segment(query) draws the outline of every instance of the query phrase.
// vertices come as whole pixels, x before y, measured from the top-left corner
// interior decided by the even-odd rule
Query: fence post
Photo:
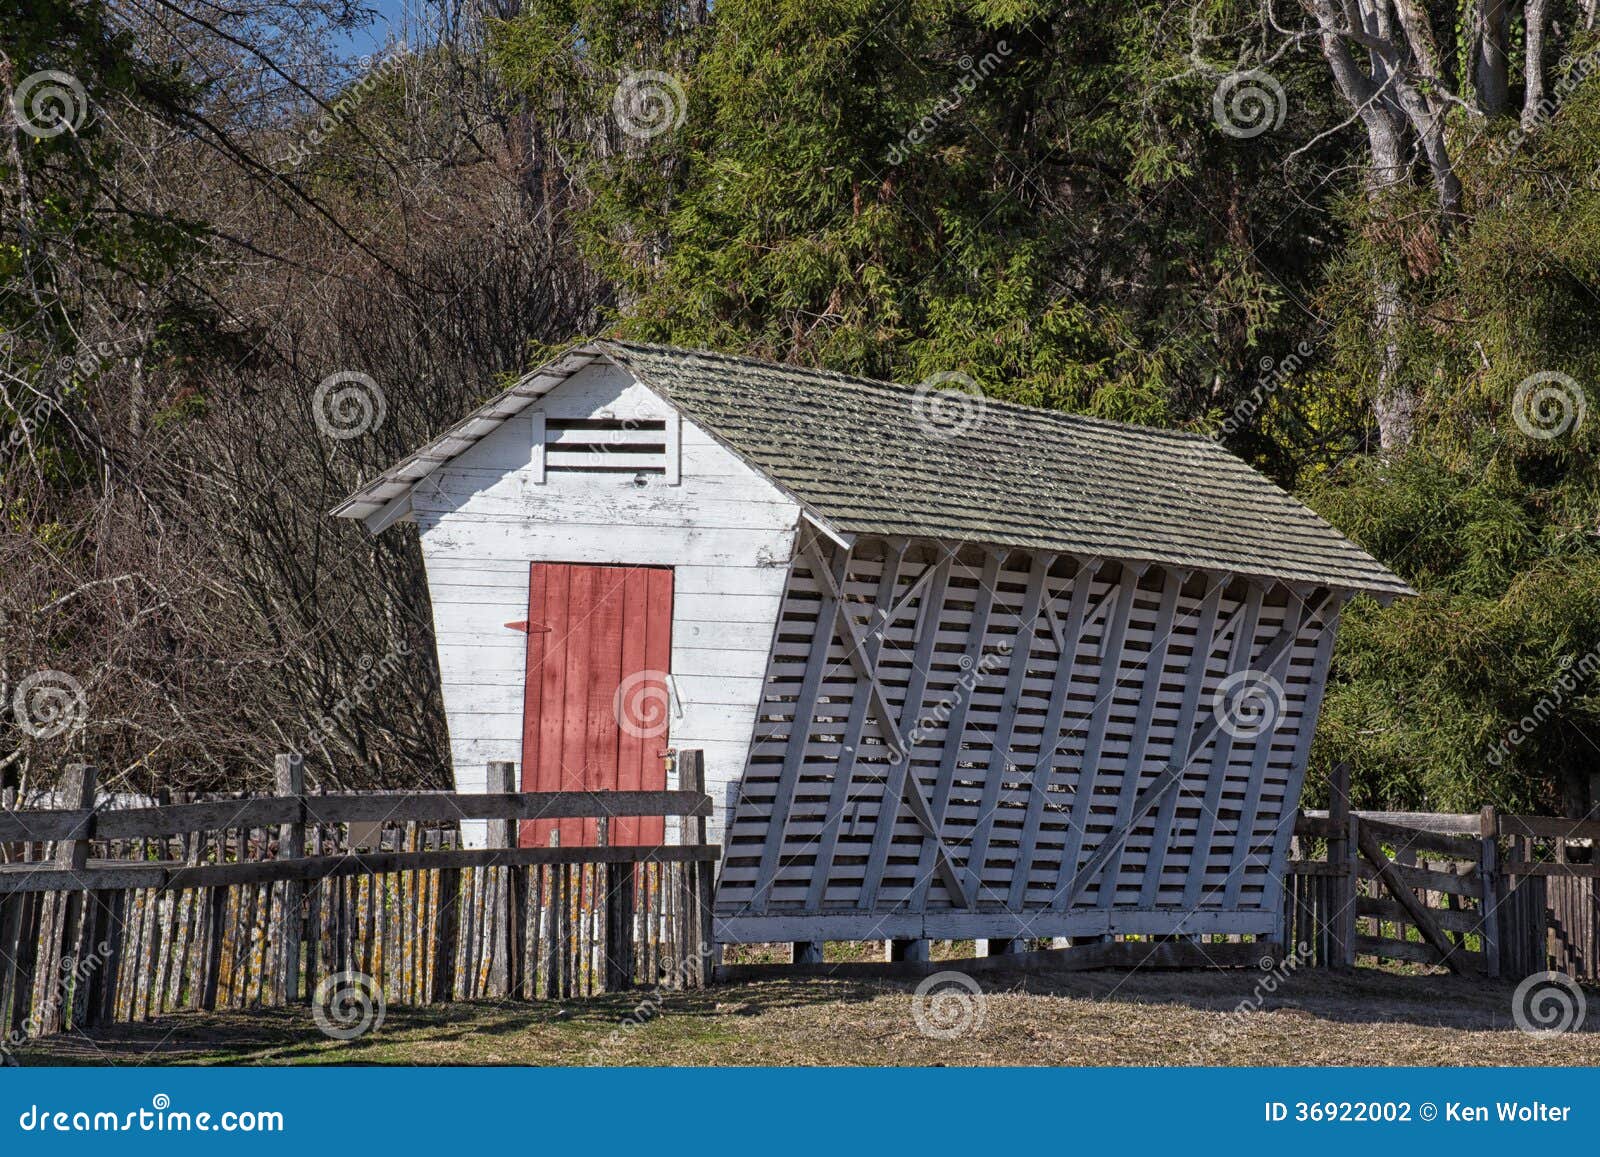
[[[444,868],[438,873],[437,916],[437,944],[432,976],[431,1000],[436,1003],[454,1000],[456,984],[456,959],[459,943],[461,891],[461,868]]]
[[[278,795],[296,800],[299,818],[278,826],[278,860],[299,860],[306,854],[306,761],[303,755],[283,754],[272,761],[273,788]],[[303,908],[305,900],[305,884],[299,880],[284,880],[281,898],[283,909],[282,935],[279,948],[282,953],[282,968],[278,980],[283,986],[284,1004],[300,1000],[300,943],[305,931]]]
[[[1355,924],[1357,885],[1355,818],[1351,815],[1349,798],[1351,771],[1348,763],[1341,761],[1334,767],[1330,781],[1328,863],[1341,865],[1342,874],[1330,878],[1328,889],[1321,894],[1328,900],[1328,909],[1322,915],[1329,952],[1326,963],[1340,970],[1355,967]]]
[[[1486,973],[1489,978],[1498,978],[1501,974],[1501,955],[1499,905],[1504,893],[1501,877],[1498,841],[1500,827],[1496,808],[1487,804],[1480,812],[1480,835],[1479,868],[1481,891],[1481,925]]]
[[[692,914],[686,931],[693,930],[692,961],[685,981],[701,988],[709,984],[719,954],[715,939],[714,914],[715,861],[694,861],[686,865],[692,878],[690,902],[685,905],[686,912]],[[699,748],[681,751],[678,757],[679,789],[702,795],[706,793],[704,754]],[[702,815],[682,819],[683,844],[705,845],[707,833],[707,821]]]
[[[502,868],[505,884],[496,921],[504,938],[504,950],[495,956],[490,983],[504,996],[513,996],[522,988],[524,973],[522,915],[524,908],[521,883],[525,883],[524,870],[508,863]],[[518,792],[516,763],[508,760],[495,760],[488,762],[487,791],[509,796]],[[519,843],[520,819],[509,817],[490,821],[488,825],[488,845],[493,848],[514,849]]]
[[[518,790],[516,779],[516,765],[514,761],[496,760],[488,762],[486,791],[493,794],[515,794]],[[520,821],[513,818],[503,818],[489,821],[487,827],[488,846],[494,848],[516,848]]]
[[[93,900],[87,891],[73,890],[57,893],[51,916],[47,949],[48,966],[40,969],[44,985],[40,1022],[40,1034],[56,1033],[67,1024],[69,996],[77,1005],[76,980],[78,951],[87,904]],[[93,765],[80,763],[67,766],[62,786],[62,807],[66,810],[88,810],[91,816],[83,821],[73,838],[57,841],[55,866],[77,874],[87,868],[96,798],[97,773]],[[81,1013],[75,1006],[72,1011],[74,1022]]]
[[[563,996],[563,971],[566,966],[568,948],[567,897],[567,865],[553,862],[549,872],[549,900],[542,910],[547,932],[543,939],[545,987],[545,996],[550,999],[557,999]],[[548,847],[560,847],[560,832],[558,824],[547,834]]]
[[[505,869],[507,874],[507,995],[509,999],[523,1000],[529,998],[528,985],[528,971],[527,918],[530,875],[534,869],[529,865],[510,865]]]
[[[9,765],[0,772],[0,810],[8,811],[21,808],[18,798],[19,784],[19,775],[14,765]],[[14,847],[10,844],[0,843],[0,862],[10,862],[14,859],[21,859],[27,843],[23,842]]]
[[[67,810],[95,809],[97,773],[93,765],[80,763],[67,766],[62,789],[62,808]],[[86,869],[89,850],[89,838],[93,825],[92,816],[83,823],[77,835],[71,839],[59,841],[56,848],[56,867],[75,872]]]

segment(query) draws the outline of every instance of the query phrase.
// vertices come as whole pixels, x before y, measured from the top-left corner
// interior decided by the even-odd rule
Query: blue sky
[[[405,16],[409,11],[412,28],[431,14],[426,0],[364,0],[364,6],[377,11],[378,17],[373,23],[346,35],[340,45],[344,57],[357,57],[370,54],[382,48],[394,37],[400,36],[406,24]]]

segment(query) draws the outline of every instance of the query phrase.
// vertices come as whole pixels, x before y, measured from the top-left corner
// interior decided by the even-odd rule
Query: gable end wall
[[[676,486],[655,475],[638,487],[631,473],[549,472],[541,483],[533,441],[538,420],[607,417],[619,420],[670,418],[673,412],[658,396],[613,365],[597,364],[580,371],[529,410],[511,419],[414,488],[412,502],[427,571],[456,786],[463,791],[484,791],[487,762],[510,759],[521,767],[526,635],[503,624],[527,619],[529,567],[532,561],[673,567],[675,584],[671,661],[677,700],[664,745],[705,751],[708,788],[718,804],[710,838],[720,839],[726,809],[745,762],[800,515],[798,505],[687,419],[679,427],[681,478]],[[467,839],[481,842],[483,824],[468,823]]]

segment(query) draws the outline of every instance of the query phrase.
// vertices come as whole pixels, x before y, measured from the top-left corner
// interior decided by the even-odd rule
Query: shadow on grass
[[[494,1063],[594,1064],[617,1058],[605,1049],[642,1024],[682,1045],[684,1063],[718,1063],[718,1041],[731,1041],[766,1017],[800,1010],[805,1016],[910,995],[916,981],[799,978],[766,980],[691,992],[658,993],[646,990],[561,1001],[478,1001],[426,1007],[389,1006],[381,1031],[349,1042],[330,1039],[319,1030],[306,1007],[179,1013],[149,1023],[116,1025],[34,1041],[18,1052],[21,1064],[453,1064]],[[1096,1005],[1178,1006],[1204,1012],[1287,1011],[1337,1025],[1404,1025],[1477,1031],[1510,1030],[1513,983],[1447,975],[1403,974],[1367,969],[1345,974],[1314,970],[1284,973],[1242,970],[1093,972],[980,977],[985,992]],[[1596,1010],[1585,1029],[1600,1030],[1600,991],[1590,985],[1588,1002]],[[819,1035],[832,1031],[820,1016]]]

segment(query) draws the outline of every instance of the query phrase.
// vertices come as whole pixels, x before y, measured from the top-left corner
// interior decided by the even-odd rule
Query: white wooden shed
[[[729,942],[1279,932],[1281,876],[1340,608],[1353,594],[1408,595],[1406,585],[1300,503],[1208,439],[710,353],[600,340],[568,351],[361,488],[335,511],[377,533],[403,518],[416,522],[426,565],[457,787],[481,790],[488,760],[516,760],[526,790],[666,787],[665,749],[703,749],[725,857],[717,892],[718,935]],[[642,825],[621,836],[648,842],[662,833]]]

